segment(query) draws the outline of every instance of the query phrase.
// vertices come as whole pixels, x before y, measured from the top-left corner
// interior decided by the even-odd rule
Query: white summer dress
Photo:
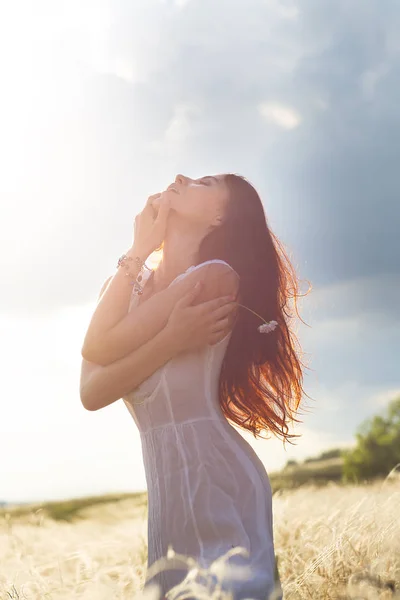
[[[215,345],[181,353],[157,370],[123,399],[139,430],[148,491],[148,569],[156,560],[166,556],[169,545],[177,553],[193,557],[202,567],[206,567],[233,547],[240,546],[248,550],[254,575],[250,579],[233,584],[234,599],[246,598],[267,599],[274,588],[274,576],[279,579],[275,566],[271,486],[264,466],[253,449],[223,415],[218,398],[218,383],[221,366],[231,333]],[[163,595],[184,579],[188,571],[168,569],[149,579],[146,574],[145,590],[149,584],[158,583]],[[190,272],[212,262],[227,263],[216,259],[193,266],[173,280],[172,285]],[[138,297],[132,293],[129,311],[135,306]],[[230,564],[237,564],[237,556],[230,559]],[[276,594],[273,598],[280,599],[282,595]]]

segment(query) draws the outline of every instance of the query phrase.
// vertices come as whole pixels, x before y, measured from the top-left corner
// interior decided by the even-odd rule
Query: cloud
[[[38,311],[65,303],[88,301],[108,274],[115,255],[129,242],[134,214],[149,195],[171,181],[178,171],[197,176],[207,172],[238,171],[249,177],[260,191],[270,221],[279,235],[290,243],[301,271],[319,285],[388,273],[397,275],[399,247],[397,228],[400,206],[397,201],[396,150],[397,111],[390,99],[397,96],[396,70],[400,61],[395,31],[400,18],[388,2],[370,4],[368,10],[350,11],[345,3],[287,2],[252,0],[245,4],[228,2],[188,2],[181,11],[171,2],[121,0],[94,8],[93,2],[69,4],[62,12],[50,11],[51,18],[34,21],[40,29],[40,46],[30,45],[28,74],[30,94],[39,99],[29,120],[23,103],[25,83],[9,88],[13,79],[9,72],[2,101],[7,110],[4,122],[9,142],[3,153],[7,167],[1,183],[5,197],[13,198],[18,210],[10,208],[1,246],[3,257],[12,241],[11,231],[18,226],[35,262],[35,277],[17,252],[3,267],[4,292],[1,299],[2,310],[24,311],[23,290],[30,289],[30,310]],[[75,281],[82,248],[97,252],[98,260],[86,278]],[[46,266],[64,274],[55,286],[48,281]],[[20,281],[14,279],[16,263],[24,271]],[[26,225],[19,217],[21,209],[26,217]],[[11,50],[17,42],[7,37]],[[36,83],[36,68],[42,74]]]
[[[191,1],[189,0],[174,0],[174,4],[179,8],[183,8]]]
[[[361,275],[355,279],[338,281],[325,285],[316,284],[310,294],[302,300],[310,318],[320,321],[328,320],[336,323],[340,319],[379,325],[383,324],[391,326],[399,322],[400,318],[398,307],[400,306],[400,275],[387,273],[383,273],[375,275]]]
[[[286,129],[293,129],[299,126],[302,119],[299,113],[292,108],[283,106],[278,103],[262,103],[259,107],[260,114],[267,120],[273,122]]]
[[[383,274],[371,277],[361,277],[354,280],[342,281],[322,286],[316,285],[310,293],[299,301],[299,312],[305,324],[300,323],[298,330],[302,345],[307,352],[307,363],[314,371],[307,375],[311,393],[316,395],[318,404],[326,391],[319,388],[319,382],[313,378],[323,375],[323,382],[339,401],[341,395],[338,391],[341,385],[347,385],[352,381],[356,382],[359,390],[358,399],[359,404],[353,404],[356,418],[365,408],[369,396],[376,390],[376,394],[399,385],[398,366],[398,339],[400,335],[400,320],[398,312],[400,288],[400,277]]]
[[[151,151],[168,159],[169,153],[174,153],[174,156],[182,154],[187,150],[191,137],[196,131],[196,123],[198,130],[202,114],[200,107],[194,104],[184,103],[179,103],[174,107],[171,119],[161,137],[148,143],[148,147]]]
[[[400,9],[391,0],[319,1],[281,2],[277,0],[220,1],[78,0],[63,4],[38,0],[33,11],[28,1],[8,3],[6,17],[0,24],[2,88],[0,111],[2,177],[0,183],[4,209],[0,225],[1,288],[0,311],[4,344],[3,365],[7,365],[2,391],[5,398],[17,392],[27,400],[26,419],[38,417],[32,398],[43,394],[48,410],[39,413],[59,424],[70,401],[77,401],[76,368],[77,346],[70,343],[71,320],[75,319],[80,339],[89,321],[74,312],[93,305],[103,281],[114,272],[117,259],[132,242],[134,216],[140,211],[148,195],[166,187],[178,171],[193,176],[226,171],[243,173],[258,188],[271,227],[286,245],[301,278],[310,280],[315,288],[304,301],[303,317],[312,329],[300,326],[301,339],[314,370],[306,373],[306,391],[315,398],[307,417],[303,450],[308,456],[333,444],[349,441],[362,418],[378,411],[399,387],[398,367],[400,256],[398,181],[398,108],[400,55],[399,46]],[[23,358],[25,378],[21,379],[19,367]],[[75,415],[69,411],[67,422],[74,425]]]
[[[367,400],[368,405],[375,408],[377,410],[382,409],[386,409],[389,404],[394,400],[400,397],[400,386],[398,387],[388,389],[384,389],[374,394],[369,398]]]
[[[372,100],[375,94],[376,88],[384,78],[390,71],[390,66],[386,61],[374,67],[367,70],[361,75],[360,80],[363,94],[367,99]]]
[[[178,171],[194,176],[212,172],[237,171],[249,177],[258,188],[271,226],[291,251],[300,277],[309,279],[315,287],[306,301],[303,316],[314,328],[301,333],[331,386],[340,375],[350,378],[352,365],[358,378],[395,387],[395,338],[399,300],[399,217],[396,133],[400,126],[392,99],[397,95],[400,56],[396,34],[400,14],[387,2],[369,4],[368,10],[350,11],[345,2],[299,2],[289,19],[280,10],[295,5],[251,0],[246,4],[227,2],[188,2],[182,11],[171,2],[120,0],[103,8],[91,30],[90,2],[73,25],[77,5],[41,24],[41,46],[30,50],[32,73],[36,61],[44,78],[30,91],[40,98],[35,118],[28,120],[23,104],[24,87],[6,101],[8,107],[17,106],[14,117],[6,116],[12,144],[3,151],[10,164],[3,177],[4,197],[11,199],[0,243],[3,285],[0,306],[3,315],[45,314],[62,306],[82,306],[94,300],[104,280],[114,272],[116,260],[131,242],[134,217],[149,194],[166,188]],[[74,28],[79,35],[81,60],[76,62]],[[61,37],[58,45],[53,45],[54,31]],[[40,88],[46,74],[48,87]],[[83,42],[87,29],[89,42]]]

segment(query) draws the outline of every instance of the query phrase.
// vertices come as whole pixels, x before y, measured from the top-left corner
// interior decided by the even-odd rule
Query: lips
[[[167,191],[173,191],[178,194],[179,194],[179,192],[176,187],[173,186],[175,185],[170,185],[167,189]]]

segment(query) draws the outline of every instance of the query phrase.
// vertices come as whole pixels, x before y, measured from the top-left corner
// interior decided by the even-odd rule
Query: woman
[[[82,348],[81,400],[87,410],[98,410],[122,397],[140,431],[148,491],[148,571],[146,584],[159,583],[163,595],[184,579],[185,571],[165,570],[153,576],[150,567],[169,550],[192,557],[204,568],[235,546],[247,549],[253,576],[235,584],[234,598],[268,598],[274,587],[276,568],[273,540],[272,495],[268,475],[254,450],[228,421],[252,432],[256,438],[264,428],[285,439],[296,436],[288,435],[288,419],[292,420],[302,398],[302,365],[296,353],[288,321],[292,315],[288,305],[289,298],[298,296],[296,275],[279,241],[269,229],[259,195],[246,179],[233,173],[194,179],[180,175],[165,192],[150,197],[143,211],[135,219],[134,244],[120,260],[116,273],[105,282]],[[142,265],[151,253],[162,246],[164,256],[156,270],[151,272]],[[264,335],[257,326],[273,318],[277,326]]]

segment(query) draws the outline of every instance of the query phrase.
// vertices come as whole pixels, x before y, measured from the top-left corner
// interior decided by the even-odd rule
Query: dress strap
[[[190,266],[187,270],[177,276],[170,284],[171,285],[182,279],[185,275],[206,265],[213,263],[225,264],[226,265],[232,270],[233,270],[239,279],[240,279],[240,277],[236,270],[228,263],[226,261],[219,259],[211,259],[198,264],[199,265],[194,265]]]
[[[188,271],[186,272],[190,271],[195,270],[205,265],[213,263],[225,264],[226,265],[232,270],[235,272],[238,277],[240,277],[239,275],[233,267],[227,262],[221,259],[210,259],[212,260],[205,261],[197,265],[189,267]]]

